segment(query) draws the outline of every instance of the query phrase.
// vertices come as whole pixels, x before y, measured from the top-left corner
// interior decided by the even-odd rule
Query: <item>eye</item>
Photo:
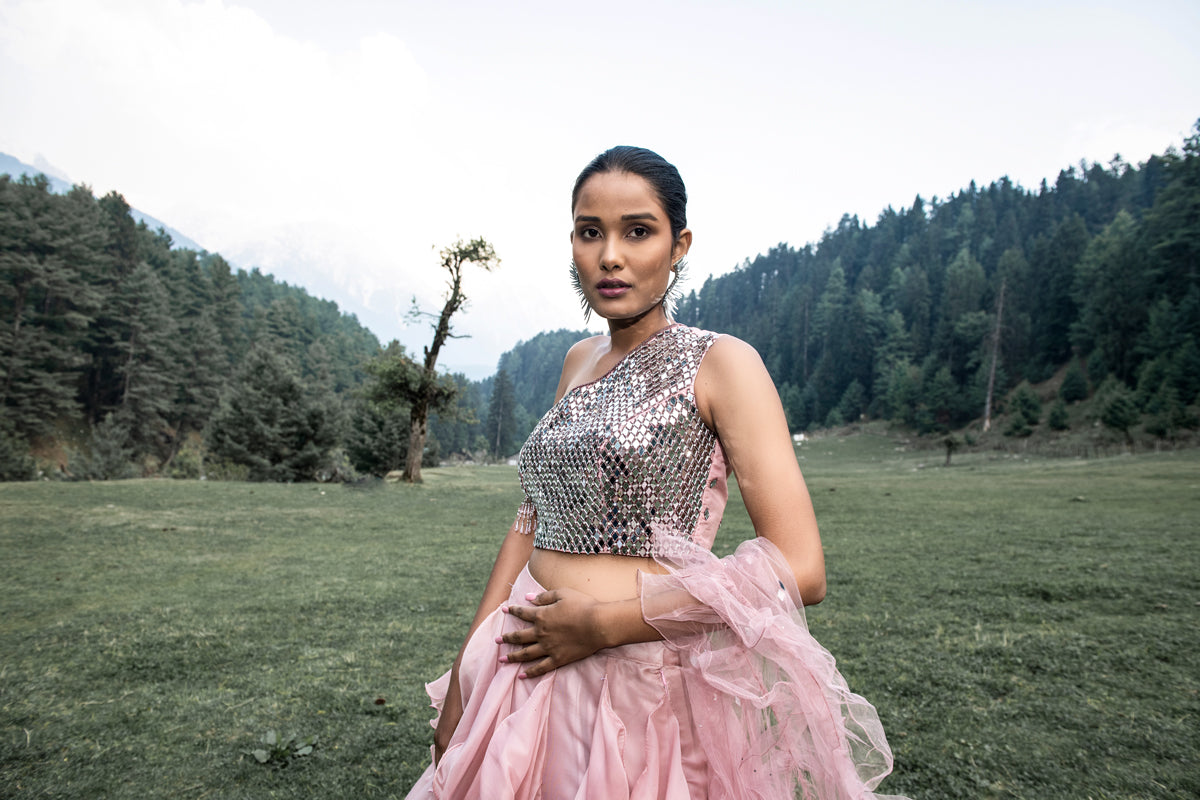
[[[579,236],[584,239],[596,239],[600,238],[600,231],[594,227],[586,227],[581,229],[578,233]]]
[[[630,236],[635,239],[643,239],[650,235],[650,230],[644,226],[635,226],[630,231]]]

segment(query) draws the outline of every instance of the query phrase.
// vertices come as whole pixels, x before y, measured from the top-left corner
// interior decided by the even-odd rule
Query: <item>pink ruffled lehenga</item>
[[[523,665],[501,663],[496,637],[525,623],[498,610],[489,615],[466,645],[459,670],[464,712],[447,751],[420,778],[408,797],[552,800],[817,799],[883,797],[872,792],[893,764],[875,708],[848,689],[831,656],[808,632],[791,570],[776,547],[761,537],[743,543],[734,554],[718,560],[709,550],[725,503],[727,471],[719,441],[698,429],[692,387],[699,363],[715,335],[674,325],[647,340],[602,379],[569,392],[540,422],[521,453],[521,480],[536,515],[536,546],[568,551],[652,555],[665,574],[641,573],[639,590],[645,619],[662,634],[664,640],[610,648],[536,678],[518,679]],[[525,569],[514,584],[509,602],[521,604],[527,593],[544,591]],[[439,715],[449,687],[449,672],[426,687]]]

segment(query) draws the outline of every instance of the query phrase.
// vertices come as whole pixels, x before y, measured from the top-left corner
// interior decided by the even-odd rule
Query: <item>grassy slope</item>
[[[155,481],[0,485],[0,797],[401,797],[426,760],[430,731],[422,685],[449,665],[520,495],[509,468],[429,470],[424,487],[351,488]],[[1025,461],[964,454],[947,470],[938,454],[897,452],[895,441],[865,435],[806,443],[802,455],[827,549],[831,594],[808,614],[813,633],[835,654],[851,685],[878,705],[897,756],[897,772],[881,788],[922,797],[1118,798],[1200,795],[1200,726],[1197,719],[1200,660],[1195,643],[1200,584],[1196,544],[1200,505],[1200,451],[1087,461]],[[265,768],[242,754],[269,730],[321,737],[316,752],[284,769]],[[751,531],[735,491],[717,549],[724,553]]]

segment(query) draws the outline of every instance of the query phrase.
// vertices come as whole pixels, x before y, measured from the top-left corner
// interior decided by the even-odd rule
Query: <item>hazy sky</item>
[[[570,188],[576,174],[595,153],[619,143],[652,147],[677,164],[689,188],[693,287],[782,241],[802,247],[848,212],[873,223],[881,210],[1007,176],[1029,188],[1082,159],[1107,162],[1116,152],[1134,164],[1181,142],[1200,112],[1200,2],[656,2],[626,3],[249,0],[0,0],[0,149],[31,163],[37,156],[100,194],[116,188],[133,204],[243,267],[257,266],[357,314],[383,341],[396,337],[418,351],[430,332],[402,319],[414,293],[426,309],[439,309],[442,279],[435,251],[458,236],[489,238],[503,261],[499,272],[468,275],[469,307],[442,362],[478,377],[493,371],[499,353],[543,330],[583,325],[567,276]]]

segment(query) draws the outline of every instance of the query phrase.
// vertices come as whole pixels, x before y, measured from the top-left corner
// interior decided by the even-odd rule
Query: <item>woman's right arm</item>
[[[451,671],[450,683],[435,733],[435,762],[440,759],[450,741],[463,713],[463,706],[458,674],[466,643],[487,616],[508,598],[512,585],[528,561],[533,549],[533,536],[517,531],[515,522],[508,532],[501,546],[478,608],[463,645],[456,658]]]
[[[513,584],[532,554],[534,536],[517,530],[517,523],[513,522],[502,544],[479,606],[463,644],[452,667],[450,683],[435,733],[435,764],[447,748],[461,718],[463,710],[459,673],[463,651],[470,638],[485,618],[508,598]],[[563,397],[574,375],[592,354],[599,336],[575,343],[566,355],[555,398],[556,403]]]

